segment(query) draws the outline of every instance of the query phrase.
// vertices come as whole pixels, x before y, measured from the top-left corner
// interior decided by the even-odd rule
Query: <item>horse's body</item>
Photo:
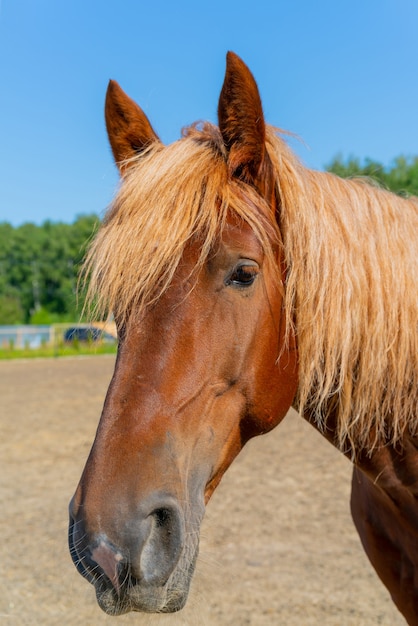
[[[238,57],[230,53],[219,103],[219,129],[211,125],[189,128],[181,140],[164,148],[143,112],[112,82],[107,93],[106,120],[112,150],[122,173],[122,187],[89,255],[90,295],[99,310],[113,310],[119,333],[118,358],[93,447],[70,508],[70,548],[76,567],[95,587],[100,606],[111,615],[130,611],[176,611],[185,604],[198,548],[198,532],[204,508],[228,466],[250,437],[266,432],[279,423],[291,405],[355,462],[352,495],[352,514],[366,552],[408,623],[418,625],[418,459],[417,416],[418,397],[417,264],[418,200],[406,200],[358,181],[343,181],[331,175],[305,169],[264,120],[258,90],[251,73]]]

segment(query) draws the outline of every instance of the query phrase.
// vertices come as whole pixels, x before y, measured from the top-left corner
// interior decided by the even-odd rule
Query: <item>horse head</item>
[[[112,81],[106,99],[106,121],[111,147],[122,176],[121,193],[103,226],[103,236],[92,258],[97,285],[106,285],[108,299],[118,327],[119,345],[114,374],[107,394],[96,437],[71,505],[69,539],[72,557],[80,573],[95,586],[98,602],[109,615],[130,611],[171,612],[184,607],[198,551],[199,528],[206,505],[224,473],[249,438],[267,432],[281,421],[293,401],[298,380],[294,334],[282,308],[285,272],[279,226],[280,208],[273,172],[265,142],[265,127],[259,92],[251,72],[236,55],[228,53],[226,76],[218,104],[219,127],[191,128],[174,149],[162,145],[143,111]],[[194,198],[195,212],[193,220],[188,214],[187,198]]]

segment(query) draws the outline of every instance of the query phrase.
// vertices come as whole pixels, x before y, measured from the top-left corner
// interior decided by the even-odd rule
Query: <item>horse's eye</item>
[[[258,267],[255,265],[241,264],[236,267],[230,275],[226,284],[238,287],[248,287],[252,285],[258,273]]]

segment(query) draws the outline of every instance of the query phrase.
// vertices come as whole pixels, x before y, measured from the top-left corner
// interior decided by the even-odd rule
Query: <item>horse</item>
[[[222,476],[248,440],[277,426],[292,406],[330,442],[353,461],[351,511],[360,539],[372,564],[408,623],[418,625],[418,331],[417,327],[418,227],[418,198],[399,197],[363,179],[343,180],[332,174],[306,168],[287,145],[285,133],[265,123],[259,89],[249,69],[237,55],[229,51],[218,107],[218,126],[204,121],[187,127],[179,140],[165,147],[143,111],[113,80],[109,82],[105,108],[106,126],[113,155],[120,172],[121,185],[88,252],[84,273],[95,317],[113,312],[119,339],[115,368],[92,447],[70,507],[69,543],[72,559],[81,575],[94,585],[99,606],[109,615],[132,611],[173,613],[185,605],[198,553],[200,525],[207,505]]]

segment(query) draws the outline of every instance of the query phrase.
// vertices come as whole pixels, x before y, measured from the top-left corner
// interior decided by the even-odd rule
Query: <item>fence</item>
[[[36,349],[42,346],[57,346],[66,342],[66,335],[71,330],[71,336],[78,336],[74,329],[96,329],[100,331],[100,340],[110,343],[115,342],[117,338],[115,324],[112,322],[99,322],[91,324],[64,324],[42,325],[0,326],[0,349]]]

